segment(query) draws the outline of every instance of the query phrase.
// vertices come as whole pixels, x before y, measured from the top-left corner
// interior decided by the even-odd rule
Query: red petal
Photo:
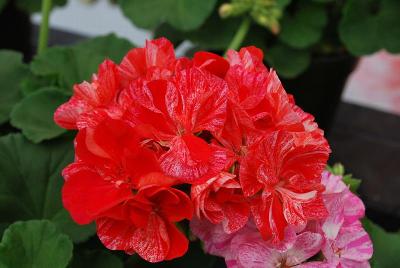
[[[260,197],[252,200],[251,208],[255,223],[261,234],[264,240],[273,239],[271,240],[275,243],[283,240],[284,236],[284,230],[287,225],[283,215],[283,209],[278,197],[274,196],[266,197]]]
[[[303,208],[304,214],[307,218],[308,219],[323,219],[327,217],[328,216],[328,212],[320,195],[316,199],[311,202],[303,204]]]
[[[251,46],[247,47],[241,48],[239,52],[237,52],[233,50],[229,50],[227,56],[228,56],[228,60],[231,66],[240,65],[250,70],[254,70],[258,71],[265,70],[266,68],[263,63],[263,54],[262,50],[254,46]]]
[[[111,169],[111,173],[117,177],[122,175],[121,170],[127,175],[130,175],[130,179],[133,184],[137,184],[142,176],[146,175],[153,172],[159,172],[160,168],[158,162],[155,152],[147,148],[140,145],[140,138],[141,132],[121,120],[106,119],[93,129],[84,129],[79,132],[76,138],[76,152],[77,158],[86,162],[97,166],[103,168]]]
[[[150,76],[153,79],[165,78],[171,75],[171,72],[174,67],[175,57],[173,46],[166,38],[160,38],[146,42],[145,48],[135,48],[128,52],[122,61],[119,68],[121,76],[127,81],[131,81],[140,77]],[[127,86],[128,82],[124,85]]]
[[[78,119],[82,112],[86,111],[88,108],[86,103],[78,98],[73,96],[74,97],[71,97],[69,101],[65,103],[58,107],[54,114],[54,121],[61,127],[67,129],[77,129],[77,125],[76,124]]]
[[[162,261],[166,259],[170,251],[171,243],[169,235],[167,226],[163,219],[153,212],[152,214],[150,214],[146,228],[139,228],[135,230],[131,240],[133,249],[144,259],[150,262],[158,262]]]
[[[62,197],[64,206],[70,213],[73,219],[80,224],[85,224],[89,223],[96,218],[99,214],[128,199],[132,196],[132,194],[129,188],[122,187],[118,188],[115,184],[105,180],[98,174],[92,170],[82,167],[75,169],[68,167],[69,172],[70,170],[74,174],[65,174],[68,178],[65,183],[62,190]]]
[[[151,66],[163,66],[167,67],[168,66],[175,61],[175,54],[173,46],[171,42],[167,39],[162,37],[157,39],[151,40],[147,40],[146,43],[146,63],[148,67]]]
[[[216,175],[226,167],[229,161],[227,153],[224,149],[215,145],[210,145],[198,137],[191,135],[186,135],[182,137],[176,137],[171,143],[171,147],[169,151],[160,157],[161,167],[164,172],[169,176],[176,177],[187,183],[192,183],[199,182],[202,178],[206,176],[206,179]]]
[[[100,240],[104,245],[107,248],[111,250],[122,250],[129,254],[133,254],[135,252],[133,246],[133,242],[136,229],[138,229],[134,225],[127,221],[121,221],[103,217],[97,220],[96,219],[97,230],[97,234]]]
[[[218,131],[223,127],[226,115],[226,106],[227,100],[226,96],[228,88],[224,80],[212,75],[203,72],[197,68],[189,68],[176,74],[173,81],[182,101],[181,108],[171,111],[171,115],[181,126],[187,133],[195,133],[204,130],[208,130],[212,132]],[[171,99],[167,99],[167,107],[173,105],[168,102],[174,101]]]
[[[249,217],[250,209],[249,205],[243,200],[242,202],[230,202],[225,205],[223,210],[225,218],[223,222],[222,221],[223,228],[226,233],[233,233],[237,231],[246,225],[247,222]]]
[[[171,223],[167,223],[166,226],[167,224],[168,233],[170,241],[170,248],[168,254],[165,259],[165,260],[169,260],[183,256],[187,251],[188,249],[189,242],[185,235],[181,232],[178,229],[175,225]]]
[[[179,190],[173,188],[167,187],[153,186],[149,186],[139,190],[138,196],[143,196],[150,201],[154,203],[157,208],[159,214],[169,221],[174,222],[180,221],[184,219],[191,219],[193,213],[193,209],[191,201],[189,197],[183,192]]]
[[[123,79],[123,80],[127,81],[125,86],[129,83],[128,81],[131,81],[137,78],[146,74],[147,67],[146,65],[146,61],[145,48],[135,48],[131,50],[130,50],[123,59],[119,67],[120,74]]]
[[[199,69],[204,69],[217,76],[221,78],[224,78],[226,73],[229,68],[229,63],[222,57],[216,54],[208,52],[202,51],[198,52],[196,52],[193,57],[193,62],[194,66],[201,68]]]

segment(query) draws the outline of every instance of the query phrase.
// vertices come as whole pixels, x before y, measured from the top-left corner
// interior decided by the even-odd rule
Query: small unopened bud
[[[234,8],[232,4],[224,3],[226,4],[222,4],[219,9],[219,14],[221,18],[226,18],[232,15]]]

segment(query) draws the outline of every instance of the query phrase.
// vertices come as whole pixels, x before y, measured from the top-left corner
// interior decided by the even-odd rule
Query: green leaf
[[[166,22],[178,30],[187,31],[196,29],[202,25],[202,24],[212,12],[216,4],[217,0],[145,0],[147,1],[139,0],[120,0],[119,3],[124,14],[136,25],[143,28],[153,29],[162,23]]]
[[[13,134],[0,137],[0,222],[13,222],[17,220],[40,219],[48,219],[52,221],[75,241],[79,242],[84,240],[94,233],[93,226],[79,226],[71,221],[65,213],[61,200],[61,189],[63,184],[63,180],[61,176],[61,170],[68,164],[73,161],[73,146],[71,140],[62,139],[54,140],[40,144],[33,144],[28,141],[20,134]]]
[[[371,13],[371,6],[375,0],[350,0],[346,2],[343,12],[342,20],[340,21],[339,30],[340,37],[351,53],[358,55],[369,54],[376,51],[380,48],[378,26],[378,16]]]
[[[354,193],[356,193],[358,190],[361,184],[361,180],[352,177],[352,174],[348,174],[344,176],[343,177],[343,182],[350,187],[350,190]]]
[[[49,87],[56,87],[58,82],[56,76],[45,76],[47,77],[41,76],[37,76],[35,75],[30,71],[28,75],[22,80],[21,79],[20,88],[21,91],[23,96],[26,96],[32,93],[37,91],[42,88]]]
[[[331,173],[335,175],[342,176],[346,173],[345,172],[344,166],[340,163],[336,163],[332,166],[327,165],[329,166],[327,166],[327,170]]]
[[[183,32],[175,29],[171,26],[165,23],[161,25],[157,28],[155,32],[155,36],[158,37],[164,36],[171,40],[174,44],[185,40],[189,40],[195,45],[203,49],[212,50],[220,50],[224,51],[228,46],[236,32],[240,24],[241,20],[240,18],[235,18],[221,19],[216,11],[210,16],[200,28],[193,31],[187,32]]]
[[[352,54],[359,55],[369,54],[381,49],[386,49],[393,53],[400,52],[400,41],[398,37],[400,36],[400,28],[396,26],[400,24],[400,18],[399,14],[400,6],[400,2],[396,0],[348,0],[344,8],[342,19],[339,26],[339,31],[340,37]]]
[[[17,222],[9,226],[4,233],[0,246],[0,267],[9,268],[62,268],[67,266],[72,254],[73,244],[66,235],[62,234],[57,230],[55,225],[46,220],[33,220],[24,222]]]
[[[27,75],[29,70],[27,66],[22,63],[22,54],[12,51],[5,50],[1,50],[0,53],[0,124],[8,121],[10,113],[13,107],[21,98],[20,90],[19,85],[21,80]]]
[[[323,30],[326,25],[327,21],[327,16],[326,11],[324,7],[320,5],[307,2],[301,2],[302,4],[296,13],[292,15],[290,12],[286,12],[281,22],[281,31],[279,35],[279,39],[283,42],[292,47],[300,49],[308,47],[318,42],[321,38]]]
[[[17,0],[16,3],[19,8],[27,12],[31,13],[35,12],[39,12],[41,9],[41,7],[42,1],[38,0]],[[53,0],[52,2],[52,6],[62,6],[66,4],[67,0]]]
[[[373,256],[371,260],[372,267],[387,268],[397,267],[400,262],[400,256],[399,252],[400,248],[400,232],[394,233],[386,232],[386,231],[371,221],[365,218],[363,222],[364,227],[369,234],[372,240],[373,244],[374,252]]]
[[[117,38],[114,34],[109,35],[88,40],[71,47],[55,47],[48,49],[43,53],[35,57],[31,65],[32,72],[36,75],[48,78],[57,77],[57,86],[65,90],[68,94],[72,94],[72,86],[85,80],[89,80],[92,74],[96,72],[100,63],[109,58],[118,63],[122,58],[133,46],[130,42],[125,39]]]
[[[11,124],[15,127],[21,129],[24,135],[30,140],[36,143],[59,136],[66,131],[55,124],[53,117],[56,108],[69,99],[68,96],[57,88],[42,88],[26,97],[15,106],[11,114]]]
[[[307,50],[302,50],[294,49],[283,44],[278,43],[267,51],[266,58],[267,62],[277,71],[279,75],[285,78],[293,78],[299,75],[307,69],[310,63],[310,52]]]
[[[85,268],[89,267],[96,268],[122,268],[123,264],[121,260],[109,251],[100,250],[84,251],[81,250],[76,252],[70,265],[71,268]]]
[[[400,1],[396,0],[383,0],[382,5],[381,11],[379,15],[379,33],[381,42],[381,46],[387,50],[392,53],[400,53]]]

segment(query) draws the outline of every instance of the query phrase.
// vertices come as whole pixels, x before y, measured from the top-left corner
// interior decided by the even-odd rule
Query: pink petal
[[[344,215],[346,224],[350,224],[364,217],[365,213],[365,207],[361,199],[356,195],[349,190],[347,188],[344,199]]]
[[[210,254],[223,257],[227,256],[230,250],[230,243],[233,236],[232,234],[227,234],[222,228],[221,224],[215,225],[206,220],[200,220],[197,218],[193,218],[190,223],[190,228],[194,235],[201,239],[204,243],[204,250]]]
[[[314,256],[320,251],[324,241],[323,237],[319,233],[304,232],[297,236],[296,240],[292,248],[286,253],[287,257],[286,264],[289,265],[296,265],[301,263]]]

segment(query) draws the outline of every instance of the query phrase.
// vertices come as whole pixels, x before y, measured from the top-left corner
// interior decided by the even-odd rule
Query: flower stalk
[[[52,0],[42,0],[42,5],[41,16],[42,16],[41,20],[39,36],[38,45],[38,49],[37,53],[39,54],[43,53],[46,49],[48,45],[49,24],[49,18],[52,5]]]
[[[245,16],[243,19],[243,20],[233,38],[231,42],[228,46],[225,52],[224,56],[226,56],[228,50],[231,49],[236,50],[240,47],[244,40],[250,28],[251,23],[251,19],[249,17]]]

